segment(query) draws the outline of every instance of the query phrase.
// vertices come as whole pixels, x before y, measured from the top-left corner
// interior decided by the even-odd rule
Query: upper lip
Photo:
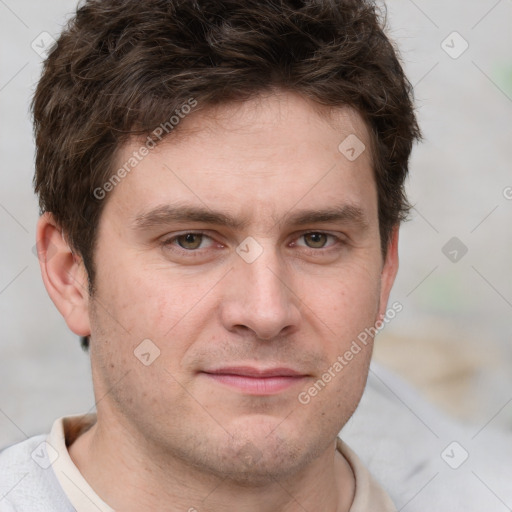
[[[204,370],[204,373],[213,374],[236,375],[256,378],[277,377],[294,377],[305,376],[305,374],[290,368],[284,367],[277,367],[262,369],[249,366],[233,366],[231,367],[224,367],[216,369]]]

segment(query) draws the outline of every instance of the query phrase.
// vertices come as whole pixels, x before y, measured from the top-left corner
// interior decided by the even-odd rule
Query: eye
[[[163,244],[166,246],[172,246],[172,248],[177,250],[194,251],[206,248],[202,243],[206,240],[211,240],[211,238],[203,233],[188,232],[178,235],[174,236],[164,241]]]
[[[195,233],[186,233],[188,234],[177,236],[176,240],[179,246],[185,249],[190,250],[197,249],[200,247],[203,240],[203,235]]]
[[[311,233],[303,234],[304,239],[309,247],[314,248],[320,248],[324,247],[327,241],[328,235],[324,233],[316,232]]]
[[[306,247],[313,249],[321,249],[335,245],[340,242],[339,238],[333,235],[327,233],[321,232],[309,232],[302,235],[297,240],[304,239],[306,243]],[[333,244],[326,245],[329,239],[335,240]],[[296,245],[302,245],[301,243]]]

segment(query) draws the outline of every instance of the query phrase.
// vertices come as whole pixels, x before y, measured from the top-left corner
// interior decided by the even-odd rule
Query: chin
[[[323,444],[320,440],[307,442],[306,436],[284,432],[276,433],[278,422],[273,422],[274,431],[269,433],[268,429],[258,428],[239,428],[234,436],[223,446],[219,443],[213,455],[203,467],[208,466],[210,471],[224,479],[228,479],[233,483],[243,486],[261,486],[291,477],[305,467],[314,458],[321,453]]]
[[[227,479],[235,484],[248,487],[263,486],[291,477],[305,465],[305,461],[301,461],[302,457],[293,450],[288,453],[286,449],[282,449],[277,454],[275,450],[262,448],[261,450],[251,443],[247,443],[236,453],[230,453],[228,457],[222,457],[221,462],[217,461],[215,465],[215,472],[224,479]]]

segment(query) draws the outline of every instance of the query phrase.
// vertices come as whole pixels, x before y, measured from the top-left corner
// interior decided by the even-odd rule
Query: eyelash
[[[202,256],[202,249],[185,249],[173,243],[180,238],[190,234],[195,235],[201,235],[212,240],[214,239],[205,232],[197,231],[188,231],[173,236],[162,241],[162,246],[167,249],[171,248],[172,251],[191,257],[197,257]],[[327,247],[322,247],[317,249],[305,246],[299,246],[308,253],[317,255],[332,250],[336,247],[344,244],[344,240],[339,237],[330,233],[322,231],[311,230],[301,234],[297,239],[299,239],[310,234],[316,234],[325,235],[334,240],[333,244]]]

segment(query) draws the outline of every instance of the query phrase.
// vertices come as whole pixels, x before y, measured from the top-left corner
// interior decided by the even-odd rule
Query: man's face
[[[219,475],[255,481],[291,474],[327,450],[359,402],[366,380],[372,345],[368,344],[330,378],[316,393],[308,391],[347,350],[364,329],[372,326],[384,310],[396,267],[396,258],[384,263],[380,246],[376,187],[371,168],[368,133],[359,115],[347,108],[339,110],[335,123],[330,123],[307,102],[294,94],[282,94],[205,112],[195,112],[181,122],[186,136],[168,139],[151,151],[110,194],[101,217],[96,253],[96,293],[90,303],[91,355],[99,421],[129,433],[138,449],[163,460],[175,458]],[[337,148],[341,142],[354,133],[368,148],[353,162]],[[140,142],[124,146],[117,156],[117,170],[142,146]]]

